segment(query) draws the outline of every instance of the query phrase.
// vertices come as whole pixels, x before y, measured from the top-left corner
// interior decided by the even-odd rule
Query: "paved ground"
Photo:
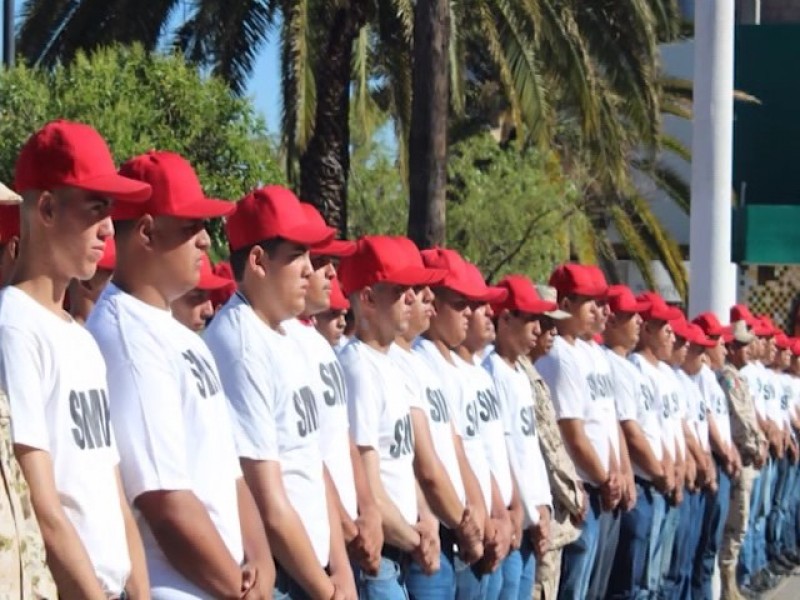
[[[769,593],[764,595],[764,600],[796,600],[800,599],[800,570],[796,570],[792,575],[785,578],[777,588]]]

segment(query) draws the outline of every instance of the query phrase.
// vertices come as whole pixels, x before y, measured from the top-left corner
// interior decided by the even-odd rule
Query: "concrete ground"
[[[770,592],[763,596],[764,600],[796,600],[800,599],[800,570],[796,570],[793,574],[784,578],[780,585]]]

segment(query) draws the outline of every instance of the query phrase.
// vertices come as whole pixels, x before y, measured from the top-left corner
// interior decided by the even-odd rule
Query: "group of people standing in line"
[[[13,187],[0,216],[0,598],[165,599],[211,598],[348,600],[713,598],[712,577],[718,564],[723,598],[757,597],[800,563],[800,483],[796,431],[800,424],[800,343],[742,305],[732,306],[727,327],[711,312],[689,319],[657,294],[609,284],[598,267],[568,263],[555,268],[546,286],[514,274],[488,286],[478,268],[451,249],[419,250],[408,238],[377,235],[338,241],[318,211],[281,186],[260,186],[235,203],[205,197],[193,167],[178,154],[156,150],[131,158],[117,170],[104,139],[89,125],[58,120],[34,133],[18,154]],[[206,220],[223,217],[230,262],[211,266]]]

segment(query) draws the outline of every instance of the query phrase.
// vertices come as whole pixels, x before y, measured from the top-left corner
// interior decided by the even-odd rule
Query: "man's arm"
[[[150,599],[150,585],[142,539],[130,507],[126,499],[118,467],[116,467],[115,474],[125,528],[128,549],[131,566],[131,571],[125,587],[126,595],[133,600]]]
[[[426,417],[420,408],[412,408],[410,412],[414,431],[415,452],[414,459],[414,471],[428,505],[436,517],[448,528],[455,530],[460,523],[464,508],[448,475],[436,452],[431,437],[431,433]]]
[[[238,506],[245,561],[246,565],[254,567],[257,575],[255,586],[259,592],[258,596],[271,594],[275,583],[275,565],[265,530],[253,497],[244,478],[240,477],[236,482]],[[248,600],[254,595],[251,590],[247,595]]]
[[[284,487],[280,464],[276,461],[268,460],[254,460],[241,458],[241,462],[243,474],[257,506],[267,533],[273,555],[299,586],[313,598],[333,598],[335,591],[334,585],[319,563],[308,535],[296,511],[289,501]]]
[[[226,546],[203,504],[190,490],[160,490],[143,493],[134,500],[134,504],[146,519],[153,534],[170,563],[185,577],[210,594],[222,598],[240,598],[243,573]]]
[[[655,456],[646,437],[637,421],[632,419],[621,422],[621,428],[625,437],[631,458],[635,464],[651,478],[654,482],[663,480],[665,476],[663,465]]]
[[[334,484],[326,467],[324,471],[328,513],[330,524],[330,553],[329,560],[331,581],[342,594],[345,600],[357,600],[358,597],[354,577],[346,549],[341,525],[337,519],[338,515],[337,503],[340,504]]]
[[[368,482],[376,501],[382,520],[385,542],[405,552],[412,553],[420,546],[420,536],[413,526],[406,521],[394,503],[388,496],[380,478],[380,458],[377,451],[373,448],[368,446],[361,446],[359,450]]]
[[[357,529],[357,538],[345,542],[351,545],[350,550],[358,555],[359,564],[368,574],[377,575],[384,539],[381,517],[375,498],[369,486],[362,461],[358,449],[350,438],[350,455],[352,464],[359,516],[354,523]]]
[[[96,575],[90,559],[74,527],[63,510],[55,485],[54,473],[50,454],[46,451],[17,444],[14,447],[17,460],[30,489],[31,500],[39,525],[46,551],[48,565],[55,581],[61,597],[94,600],[105,600],[106,596]]]
[[[586,473],[592,481],[598,485],[606,481],[609,476],[585,432],[583,419],[560,419],[558,423],[565,444],[574,463]]]

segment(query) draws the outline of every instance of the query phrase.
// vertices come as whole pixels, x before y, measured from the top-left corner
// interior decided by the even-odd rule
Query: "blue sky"
[[[280,69],[278,40],[279,36],[277,31],[274,27],[272,32],[259,57],[248,85],[248,94],[252,97],[257,108],[266,117],[269,130],[273,133],[278,133],[280,129],[281,101],[280,96]]]

